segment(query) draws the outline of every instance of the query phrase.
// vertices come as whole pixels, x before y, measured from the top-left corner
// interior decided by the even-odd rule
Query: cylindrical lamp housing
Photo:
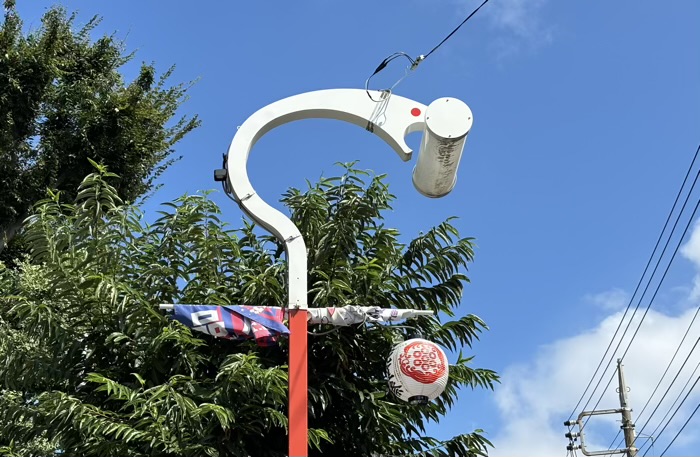
[[[449,365],[444,351],[436,344],[425,339],[415,338],[404,341],[395,346],[387,363],[388,375],[388,382],[390,390],[398,397],[413,404],[424,404],[438,397],[444,390],[448,381],[449,371]]]
[[[463,102],[454,98],[441,98],[432,102],[427,108],[425,115],[425,129],[418,156],[417,164],[414,169],[413,176],[414,185],[421,194],[433,198],[441,197],[449,193],[455,186],[457,171],[467,136],[473,124],[473,116],[469,107]]]

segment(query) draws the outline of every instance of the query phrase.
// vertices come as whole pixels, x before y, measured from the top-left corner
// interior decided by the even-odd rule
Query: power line
[[[700,377],[698,377],[691,388],[678,406],[661,431],[657,437],[657,441],[659,437],[660,437],[671,422],[686,400],[697,384],[700,379]],[[649,447],[645,453],[642,457],[645,457],[649,451]],[[697,410],[697,407],[696,409],[688,420],[690,420]],[[662,453],[661,456],[668,450],[668,446]],[[684,424],[683,428],[686,426]],[[672,444],[673,440],[671,443]],[[669,446],[670,448],[670,443]]]
[[[700,342],[700,338],[698,338],[688,354],[686,358],[673,379],[664,393],[664,394],[655,408],[640,430],[640,434],[649,423],[656,412],[661,405],[666,396],[670,391],[672,387],[675,383],[678,377],[682,371],[690,357],[693,353],[697,347]]]
[[[386,92],[390,92],[408,75],[408,71],[413,69],[417,66],[417,62],[404,52],[395,52],[389,56],[384,59],[377,67],[374,71],[367,79],[365,82],[365,90],[368,96],[371,100],[376,102],[380,102],[382,100],[375,100],[372,96],[369,90],[369,85],[371,80],[375,75],[381,71],[391,62],[396,59],[400,57],[404,57],[410,61],[411,65],[407,70],[405,74],[389,88],[384,90]]]
[[[630,340],[621,358],[624,359],[637,335],[646,316],[662,284],[678,252],[687,232],[691,225],[700,204],[700,200],[698,200],[681,236],[676,246],[669,262],[655,290],[653,295],[648,304],[641,319]],[[614,372],[593,408],[595,410],[600,403],[607,389],[610,385],[614,377]],[[692,192],[692,188],[686,199],[672,230],[672,234],[682,214],[686,204]],[[694,180],[693,187],[700,176],[700,171]],[[664,248],[664,253],[670,239],[670,237]],[[646,292],[646,287],[642,296],[643,297]],[[660,262],[661,258],[660,256],[658,265]],[[633,321],[630,318],[630,323]],[[646,285],[648,287],[650,283]],[[656,270],[655,266],[654,273]]]
[[[606,368],[609,367],[631,325],[636,314],[649,288],[671,240],[678,224],[700,176],[700,170],[696,175],[692,184],[664,246],[661,253],[633,312],[614,351],[611,355]],[[655,291],[653,296],[649,302],[639,323],[622,357],[624,359],[646,316],[672,263],[684,237],[692,221],[697,210],[697,204],[695,209],[689,220],[670,261]],[[586,408],[595,394],[603,378],[605,371],[604,371],[586,403],[582,409]],[[606,390],[611,383],[615,373],[613,373],[596,404],[593,409],[597,408]],[[700,149],[700,145],[696,153],[696,158]]]
[[[679,352],[690,330],[700,311],[700,305],[696,310],[696,311],[678,346],[665,370],[654,389],[651,395],[648,399],[641,411],[640,416],[643,414],[647,407],[658,390],[663,380],[667,374],[672,364]],[[700,146],[697,147],[694,157],[684,179],[683,184],[682,184],[673,206],[675,207],[682,190],[685,186],[687,179],[700,150]],[[666,392],[655,409],[645,423],[640,432],[641,433],[650,421],[652,417],[660,405],[668,391],[675,382],[680,372],[678,372],[671,383],[668,388]],[[695,180],[684,203],[683,209],[681,209],[681,213],[678,217],[676,223],[677,223],[684,209],[688,199],[692,193],[697,180],[699,176],[696,176]],[[621,433],[619,430],[616,435],[608,446],[608,450],[613,450],[615,442]],[[640,322],[635,333],[632,338],[628,345],[627,349],[625,353],[626,356],[627,351],[631,345],[633,340],[637,333],[637,332],[641,326],[642,322]],[[624,314],[617,329],[613,338],[608,346],[608,350],[609,349],[623,321],[624,321]],[[651,300],[643,317],[641,318],[643,322],[644,318],[656,295],[656,291],[654,295]],[[614,373],[606,386],[605,391],[610,384],[614,376]],[[675,232],[675,223],[674,225],[674,229],[669,237],[669,242],[672,236],[674,230]],[[596,404],[596,408],[602,398],[603,393]],[[690,356],[690,353],[684,362],[683,366],[684,366]],[[689,223],[691,222],[694,216],[695,210],[690,219]],[[619,343],[618,342],[618,347],[624,337],[624,333]],[[663,233],[668,222],[668,217],[667,221],[662,232]],[[658,429],[658,425],[652,434],[653,435]],[[630,322],[627,327],[629,327],[629,325],[634,316],[634,315],[630,318]],[[661,284],[661,282],[657,288],[657,293]],[[673,211],[673,207],[670,214],[669,212],[669,218]],[[683,388],[684,390],[690,380],[686,384]],[[685,235],[685,231],[681,240],[681,242]],[[647,288],[651,281],[651,277],[647,286]],[[646,288],[642,296],[646,293]],[[696,369],[700,367],[700,363]],[[668,415],[668,411],[664,418]],[[622,441],[622,439],[618,445],[619,446]],[[625,332],[626,334],[627,329],[626,327]],[[663,277],[661,281],[663,283]],[[635,289],[635,295],[637,290]],[[635,313],[637,309],[635,307]],[[654,275],[652,272],[652,277]],[[638,303],[637,307],[640,305]],[[660,255],[663,256],[663,253]],[[673,257],[671,261],[673,261]],[[681,371],[682,369],[683,367],[681,367]],[[693,373],[695,373],[695,369],[694,371]],[[613,454],[609,454],[610,456]],[[657,245],[658,247],[658,240]],[[674,256],[675,258],[675,251]],[[641,304],[641,297],[640,302]],[[585,389],[584,394],[585,396]],[[686,229],[687,232],[687,226]],[[657,264],[658,267],[658,261]],[[629,304],[628,307],[629,310]],[[692,349],[691,352],[692,355]],[[696,209],[697,211],[697,206]],[[668,245],[668,240],[667,243]],[[652,256],[653,258],[653,253]],[[659,261],[660,263],[660,258]],[[648,268],[648,263],[647,266]],[[668,271],[668,266],[667,269]],[[645,270],[646,272],[646,267]],[[664,276],[665,278],[665,273]],[[697,346],[697,341],[696,344]],[[617,352],[617,347],[616,350]],[[606,352],[607,354],[607,349]],[[595,373],[594,376],[595,378]],[[691,377],[692,379],[692,374]],[[592,381],[593,377],[591,380]],[[590,386],[590,381],[589,384]],[[674,403],[675,405],[675,400]],[[662,421],[663,423],[663,418]]]
[[[700,407],[700,403],[699,403],[684,424],[671,441],[668,445],[660,455],[660,457],[664,456],[666,452],[671,446],[693,417]]]
[[[681,348],[700,311],[700,306],[698,306],[695,313],[671,359],[661,377],[657,383],[653,391],[638,416],[641,417],[662,383],[668,373],[670,368]],[[608,449],[611,450],[617,447],[622,443],[622,439],[618,445],[618,446],[613,446],[615,442],[621,433],[619,430],[617,434],[610,444]],[[640,435],[653,415],[653,412],[640,431]],[[671,383],[672,386],[675,381],[676,377]]]
[[[474,10],[454,29],[439,43],[429,51],[426,55],[421,58],[419,58],[418,62],[424,60],[428,57],[447,41],[450,38],[470,19],[490,0],[485,0]]]
[[[441,41],[435,46],[425,55],[420,55],[414,59],[404,52],[396,52],[385,58],[368,78],[365,82],[365,89],[369,98],[376,102],[380,102],[382,100],[375,100],[369,91],[369,85],[370,81],[374,76],[385,68],[392,61],[400,57],[404,57],[409,60],[410,65],[406,70],[405,74],[389,88],[384,90],[384,92],[391,92],[409,73],[409,71],[415,70],[421,62],[428,58],[432,54],[454,35],[457,31],[477,13],[489,0],[485,0],[476,8],[456,27]]]
[[[694,377],[696,373],[700,367],[700,363],[698,363],[695,368],[678,394],[667,411],[662,418],[659,423],[652,432],[651,435],[655,435],[658,430],[664,422],[670,413],[673,409],[673,408],[680,399],[683,393],[690,383]]]
[[[655,245],[647,263],[620,321],[594,373],[572,411],[569,417],[569,421],[574,416],[581,402],[585,397],[587,392],[597,375],[620,329],[649,268],[655,255],[677,205],[700,151],[700,144],[696,151],[669,213],[667,217],[662,230],[658,237]],[[585,409],[593,395],[593,392],[590,397],[583,409]],[[599,385],[600,381],[593,391],[594,393]],[[605,368],[608,368],[612,357]],[[624,333],[620,341],[624,338]],[[615,350],[619,348],[619,343]],[[601,378],[605,375],[602,373]]]

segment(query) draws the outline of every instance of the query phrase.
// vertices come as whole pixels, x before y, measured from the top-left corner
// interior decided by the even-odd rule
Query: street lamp
[[[312,118],[337,119],[355,124],[377,135],[390,145],[403,161],[411,160],[412,152],[403,139],[407,134],[423,131],[418,160],[413,172],[413,183],[420,193],[429,197],[441,197],[450,192],[455,184],[457,170],[466,139],[473,122],[473,116],[468,106],[455,98],[441,98],[426,106],[418,102],[383,91],[366,91],[358,89],[331,89],[304,93],[277,101],[257,111],[240,126],[229,147],[225,164],[227,170],[217,170],[214,179],[225,182],[225,187],[244,212],[283,243],[286,252],[288,268],[288,304],[290,339],[289,344],[289,457],[307,457],[308,453],[307,280],[307,255],[305,243],[298,229],[288,217],[265,202],[256,192],[250,182],[247,170],[247,160],[252,147],[266,133],[279,126],[293,121]]]

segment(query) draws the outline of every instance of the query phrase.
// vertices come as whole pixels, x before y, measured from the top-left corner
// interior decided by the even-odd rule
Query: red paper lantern
[[[444,390],[448,381],[449,369],[447,358],[444,352],[437,344],[424,339],[416,338],[402,342],[395,346],[389,359],[388,364],[389,388],[398,397],[413,404],[424,404],[438,397]]]

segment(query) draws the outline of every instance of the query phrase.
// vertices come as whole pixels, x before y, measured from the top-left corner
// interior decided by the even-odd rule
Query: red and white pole
[[[289,327],[290,331],[289,344],[289,395],[288,399],[289,443],[289,457],[308,457],[308,368],[307,311],[303,309],[289,310]]]

